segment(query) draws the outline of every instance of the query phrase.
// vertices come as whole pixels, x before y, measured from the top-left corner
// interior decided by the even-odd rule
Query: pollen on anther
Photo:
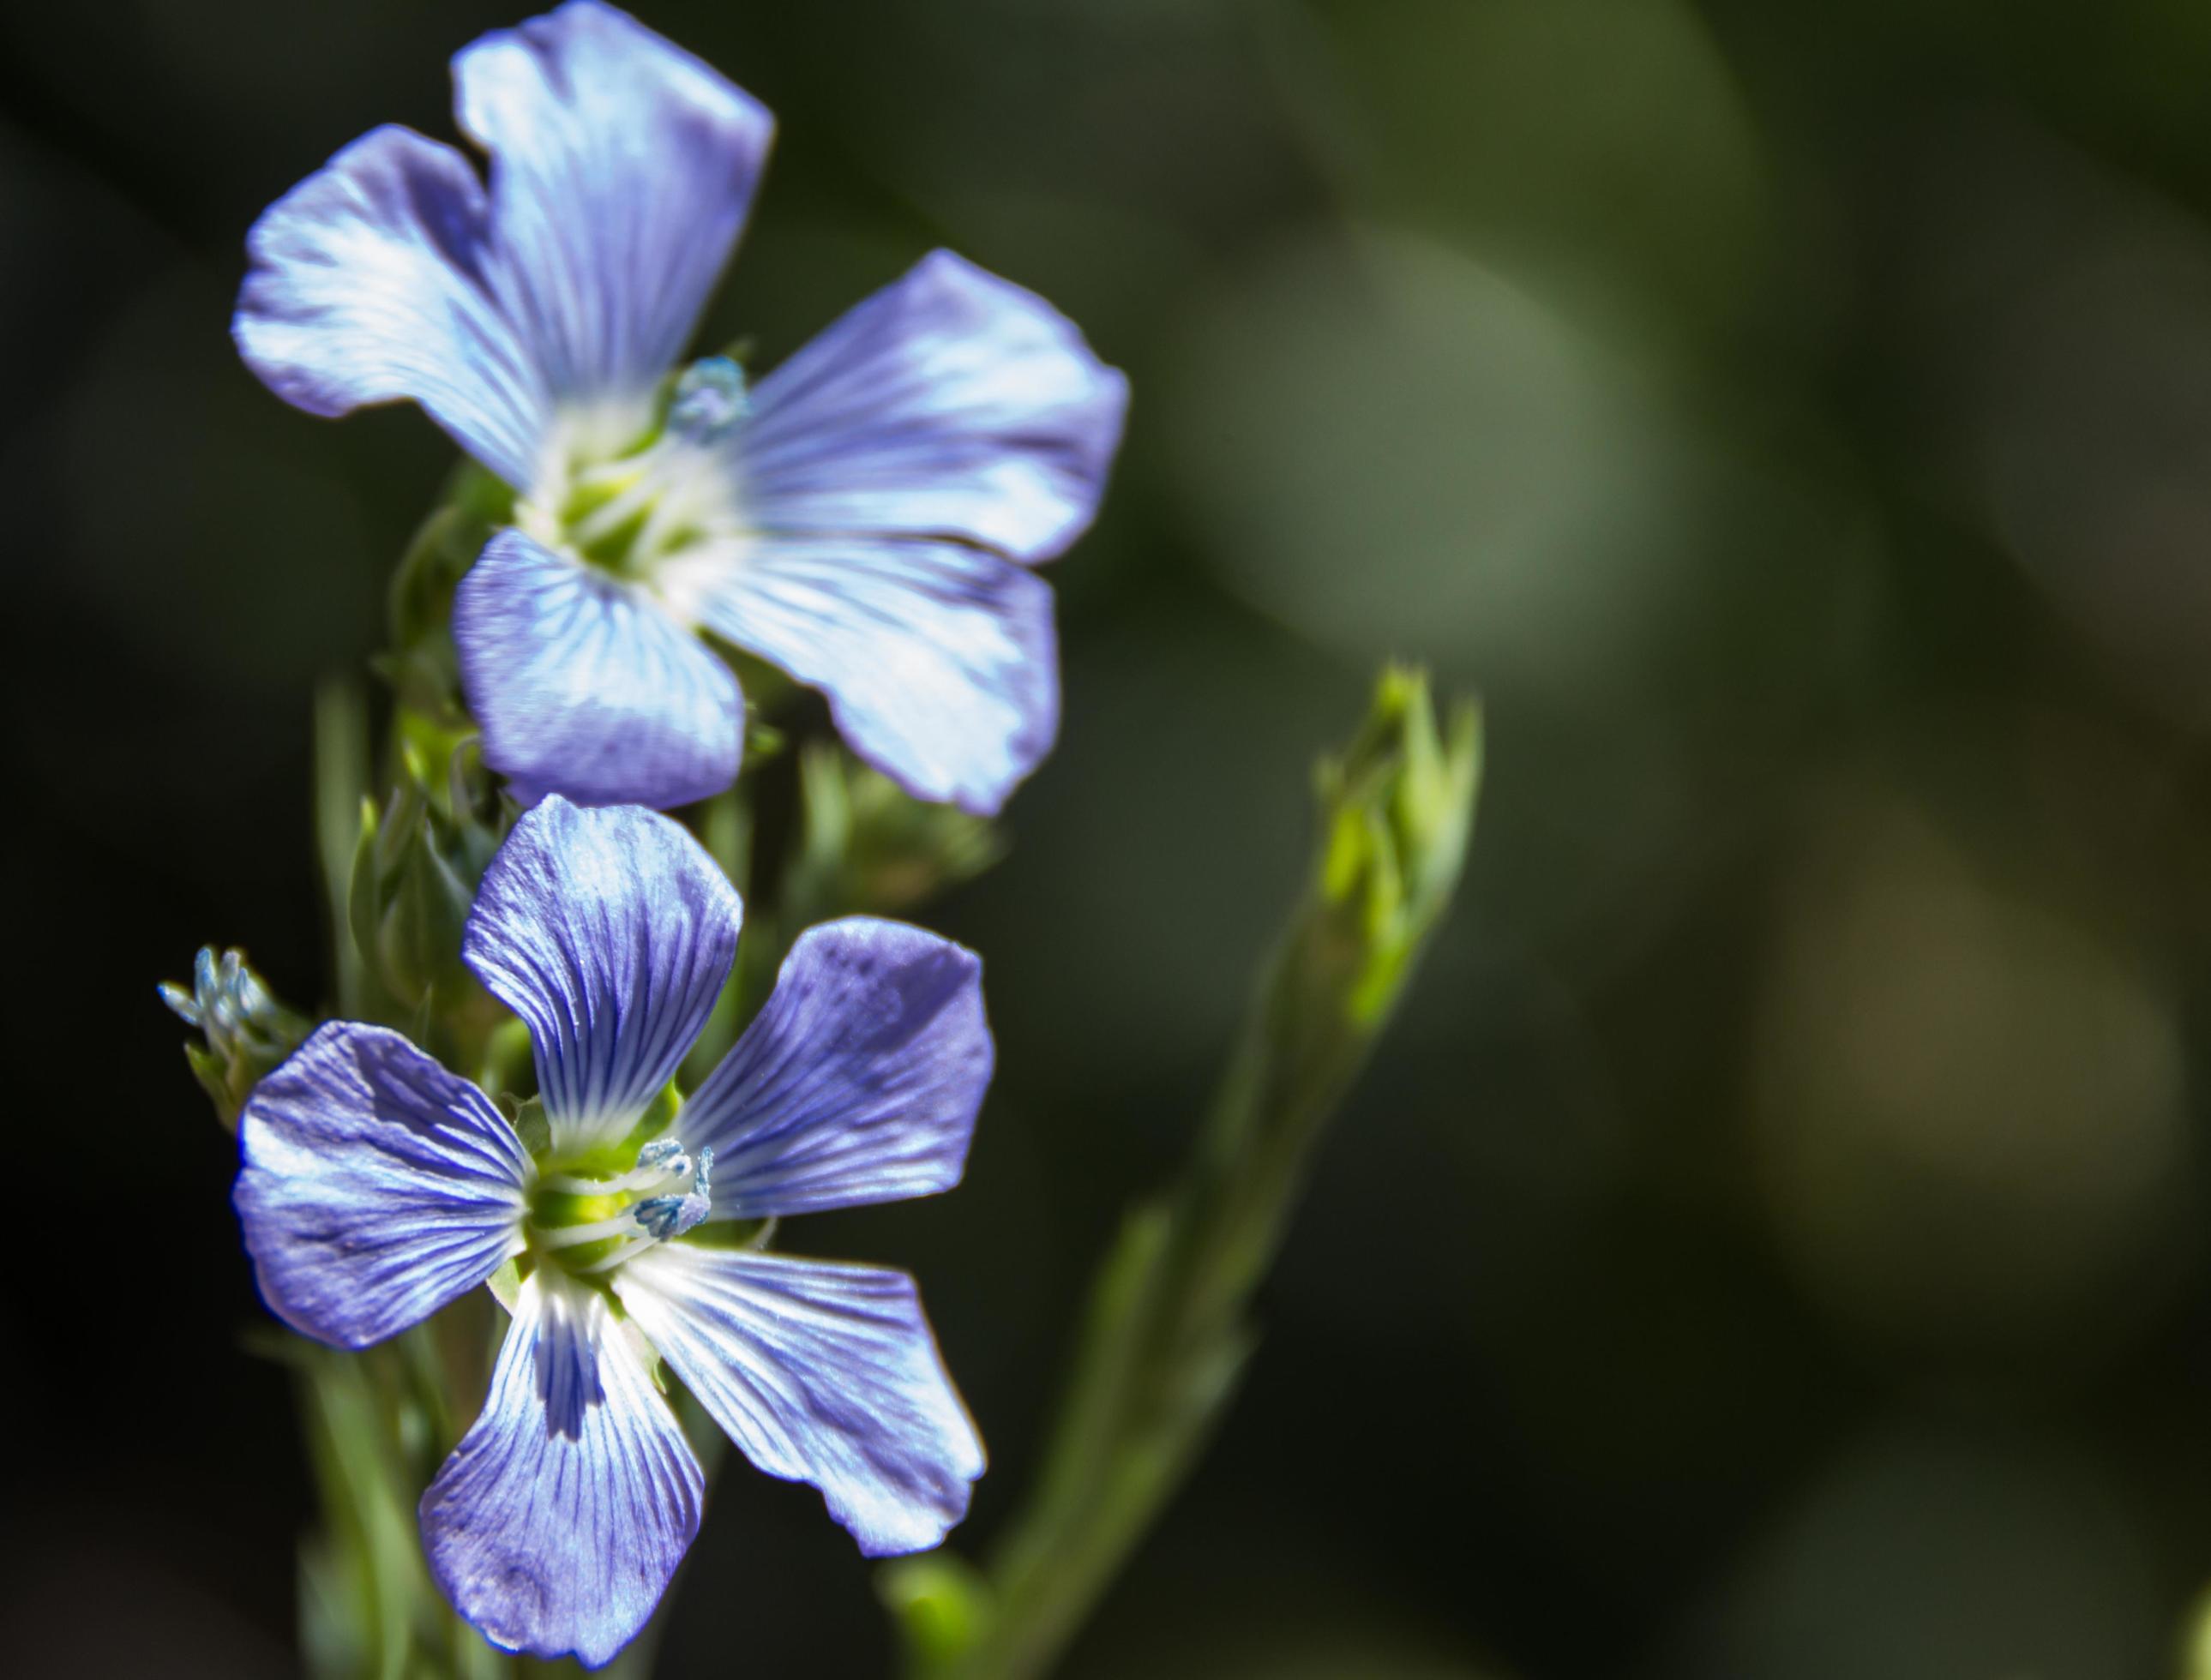
[[[717,442],[748,415],[750,407],[742,369],[730,358],[718,356],[703,359],[688,368],[678,380],[668,414],[670,430],[696,444]]]

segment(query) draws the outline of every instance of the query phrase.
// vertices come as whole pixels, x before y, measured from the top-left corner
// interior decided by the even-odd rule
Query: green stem
[[[336,972],[337,1014],[343,1018],[361,1018],[363,1012],[363,967],[350,930],[349,893],[363,799],[368,789],[369,736],[366,704],[359,683],[345,677],[326,680],[316,691],[313,715],[314,825],[318,861],[326,894]]]
[[[428,1579],[417,1538],[414,1494],[451,1446],[451,1396],[441,1384],[433,1326],[421,1326],[391,1342],[360,1353],[342,1353],[287,1337],[282,1351],[297,1368],[323,1516],[322,1531],[303,1552],[303,1628],[311,1668],[318,1673],[407,1680],[424,1675],[492,1680],[501,1661],[446,1605]]]
[[[912,1669],[930,1677],[1008,1680],[1043,1673],[1055,1661],[1189,1470],[1221,1417],[1255,1340],[1248,1304],[1281,1242],[1317,1141],[1384,1026],[1459,876],[1478,774],[1478,724],[1470,710],[1459,715],[1447,744],[1438,735],[1421,679],[1386,672],[1372,719],[1344,759],[1322,767],[1324,842],[1313,879],[1269,964],[1183,1177],[1163,1196],[1133,1211],[1097,1272],[1073,1372],[1034,1494],[980,1577],[943,1558],[918,1559],[886,1572],[884,1594],[901,1616]]]

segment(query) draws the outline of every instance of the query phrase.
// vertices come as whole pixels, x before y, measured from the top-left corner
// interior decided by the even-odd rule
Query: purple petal
[[[773,121],[765,108],[704,63],[612,7],[574,0],[548,15],[481,37],[453,60],[459,123],[492,156],[491,222],[500,252],[500,293],[556,396],[633,398],[646,395],[681,354],[743,224],[772,136]]]
[[[244,360],[279,396],[312,414],[333,417],[365,404],[413,398],[476,460],[513,486],[527,486],[550,408],[540,366],[494,296],[484,190],[473,167],[457,151],[403,128],[386,125],[353,142],[264,213],[247,239],[251,267],[240,292],[232,329]]]
[[[946,1373],[910,1278],[895,1272],[674,1243],[645,1252],[615,1273],[614,1288],[633,1320],[757,1469],[820,1488],[833,1517],[851,1532],[869,1556],[909,1552],[936,1546],[967,1511],[972,1481],[984,1471],[984,1448]]]
[[[554,795],[522,816],[487,870],[463,937],[463,958],[484,984],[526,1022],[533,1042],[540,1089],[555,1148],[566,1151],[614,1142],[629,1130],[670,1076],[701,1028],[731,967],[742,910],[737,894],[690,835],[670,819],[634,807],[582,808]]]
[[[482,1411],[424,1495],[419,1509],[425,1550],[433,1575],[457,1612],[498,1647],[548,1658],[572,1653],[589,1667],[602,1666],[633,1637],[651,1615],[699,1526],[704,1477],[680,1429],[601,1293],[542,1267],[522,1284]]]
[[[736,780],[742,747],[744,702],[728,667],[654,603],[620,579],[550,552],[516,529],[495,534],[456,592],[452,625],[468,704],[482,725],[486,763],[513,780],[525,800],[554,791],[582,803],[673,807],[718,793]]]
[[[1058,684],[1051,597],[1042,580],[1002,557],[955,543],[918,540],[763,535],[717,570],[698,605],[709,628],[825,692],[839,730],[857,754],[920,799],[955,802],[978,814],[995,814],[1015,784],[1044,758],[1057,732]]]
[[[745,505],[756,526],[778,530],[953,536],[990,547],[1026,562],[1051,559],[1091,523],[1122,432],[1127,382],[1093,355],[1077,329],[1035,295],[941,250],[835,323],[758,385],[753,418],[739,444]]]
[[[964,947],[904,923],[857,916],[809,928],[791,950],[766,1006],[680,1114],[686,1147],[714,1150],[714,1215],[750,1218],[884,1201],[942,1192],[958,1182],[995,1058],[980,993],[981,960]]]
[[[264,1301],[300,1333],[335,1345],[360,1348],[398,1333],[481,1283],[522,1245],[521,1224],[533,1170],[510,1126],[476,1087],[448,1073],[395,1031],[353,1023],[327,1023],[256,1086],[243,1111],[239,1134],[243,1164],[233,1195]]]

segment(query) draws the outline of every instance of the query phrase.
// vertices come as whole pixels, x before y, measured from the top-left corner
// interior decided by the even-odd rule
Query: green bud
[[[911,1671],[925,1673],[980,1644],[993,1617],[990,1585],[975,1568],[948,1551],[896,1559],[877,1575],[877,1592],[897,1621]]]
[[[1004,855],[1004,843],[992,822],[944,804],[924,803],[831,743],[811,743],[802,751],[799,765],[804,813],[799,853],[792,863],[787,903],[803,908],[809,920],[857,910],[888,914],[914,907],[989,868]]]
[[[158,987],[161,999],[175,1013],[203,1034],[202,1044],[185,1043],[185,1052],[196,1077],[214,1103],[220,1122],[234,1132],[239,1114],[255,1084],[290,1054],[312,1030],[314,1022],[281,1004],[246,964],[244,952],[233,948],[218,955],[213,947],[203,947],[197,956],[192,989],[167,982]]]
[[[1349,992],[1354,1018],[1369,1019],[1388,1007],[1409,961],[1449,900],[1464,861],[1481,771],[1481,726],[1478,709],[1469,702],[1453,711],[1447,731],[1439,730],[1425,672],[1390,666],[1382,673],[1367,719],[1343,755],[1321,762],[1316,777],[1322,827],[1318,888],[1332,930],[1358,951],[1362,969]]]
[[[460,961],[461,934],[479,882],[500,840],[501,825],[472,750],[415,740],[425,727],[417,715],[401,715],[401,766],[383,813],[365,798],[350,874],[347,915],[354,944],[366,967],[396,1001],[409,1009],[451,1006],[471,996],[476,983]],[[446,755],[445,786],[434,783],[425,759],[441,749]]]

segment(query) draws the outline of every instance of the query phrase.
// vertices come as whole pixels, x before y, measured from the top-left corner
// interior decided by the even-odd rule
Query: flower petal
[[[972,1481],[984,1471],[984,1448],[945,1371],[909,1276],[893,1271],[675,1243],[645,1252],[615,1272],[613,1286],[634,1321],[753,1464],[766,1474],[819,1487],[833,1517],[855,1535],[864,1555],[884,1556],[931,1548],[966,1514]]]
[[[463,129],[492,154],[491,221],[500,252],[500,294],[556,398],[634,400],[645,396],[680,356],[743,224],[773,130],[766,109],[704,63],[611,6],[574,0],[548,15],[482,37],[454,58],[457,115]]]
[[[511,778],[525,801],[554,791],[583,803],[672,807],[719,793],[735,781],[742,752],[743,703],[736,679],[721,660],[631,584],[550,552],[517,529],[496,533],[455,592],[453,629],[467,704],[482,725],[486,763]]]
[[[674,1073],[711,1010],[732,964],[741,915],[739,897],[697,842],[670,819],[634,807],[583,808],[554,795],[523,815],[488,868],[463,934],[463,957],[486,987],[524,1019],[532,1037],[540,1088],[556,1151],[571,1151],[620,1139]]]
[[[675,559],[673,597],[696,601],[699,615],[713,632],[825,692],[839,728],[857,754],[916,796],[994,815],[1015,784],[1048,752],[1057,730],[1058,680],[1051,593],[1041,579],[1002,557],[952,542],[918,540],[766,535],[734,551]]]
[[[498,1647],[550,1658],[573,1652],[588,1667],[605,1665],[647,1621],[698,1527],[704,1486],[701,1471],[681,1429],[600,1293],[542,1267],[522,1284],[482,1411],[426,1492],[419,1507],[424,1547],[433,1576],[457,1611]]]
[[[550,408],[540,366],[496,298],[485,192],[472,165],[456,150],[400,126],[384,126],[354,142],[270,207],[256,223],[246,242],[251,263],[233,315],[233,335],[247,366],[281,397],[312,414],[332,417],[363,405],[411,398],[475,458],[512,485],[526,487]]]
[[[961,537],[1028,562],[1051,559],[1091,523],[1121,434],[1127,394],[1124,376],[1099,362],[1075,327],[1037,296],[940,250],[898,281],[855,307],[759,384],[751,421],[739,443],[744,502],[755,525],[784,530]]]
[[[884,1201],[941,1192],[958,1182],[995,1058],[980,990],[981,960],[964,947],[906,924],[857,916],[809,928],[791,950],[766,1006],[680,1114],[686,1148],[714,1150],[714,1215],[750,1218]]]
[[[481,1283],[522,1245],[521,1224],[533,1170],[510,1126],[476,1087],[445,1071],[395,1031],[343,1021],[324,1024],[255,1087],[240,1119],[242,1167],[233,1194],[263,1296],[274,1312],[302,1334],[336,1345],[360,1348],[398,1333]]]

